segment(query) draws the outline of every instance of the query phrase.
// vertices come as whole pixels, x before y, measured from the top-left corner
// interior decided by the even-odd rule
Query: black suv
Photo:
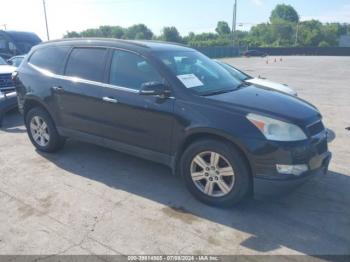
[[[261,183],[283,185],[302,181],[314,175],[326,172],[331,157],[327,145],[327,133],[323,125],[319,111],[313,106],[295,97],[245,84],[234,78],[222,67],[197,51],[186,47],[164,43],[143,41],[127,41],[108,39],[73,39],[44,43],[34,48],[23,62],[14,78],[19,100],[19,107],[24,116],[30,140],[39,151],[54,152],[62,147],[67,137],[97,144],[167,165],[176,173],[181,174],[189,189],[197,198],[208,204],[223,206],[233,205],[252,193],[255,186]]]

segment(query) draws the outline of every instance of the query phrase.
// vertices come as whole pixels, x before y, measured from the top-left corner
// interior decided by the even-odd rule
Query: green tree
[[[123,38],[125,33],[125,29],[119,26],[115,26],[113,27],[112,28],[111,33],[111,37],[119,39]]]
[[[125,30],[124,38],[129,39],[135,39],[142,40],[140,39],[148,40],[152,39],[153,35],[153,33],[146,25],[142,24],[138,24],[130,27]]]
[[[231,34],[231,30],[227,22],[223,21],[219,21],[217,24],[216,31],[219,35],[227,35]]]
[[[304,21],[299,24],[299,31],[298,36],[299,34],[298,41],[299,45],[307,47],[308,46],[313,47],[317,47],[322,40],[323,40],[322,27],[322,23],[316,20],[311,20],[309,21]]]
[[[323,41],[319,43],[318,47],[330,47],[330,44],[327,42],[325,41]]]
[[[292,46],[295,41],[295,37],[294,28],[296,26],[288,22],[281,22],[278,24],[270,24],[272,33],[271,37],[273,41],[272,45],[278,47],[283,47]]]
[[[87,29],[81,32],[80,35],[83,37],[103,37],[102,32],[101,33],[100,29],[96,28],[89,28],[91,29]]]
[[[112,26],[104,25],[105,26],[100,26],[99,29],[99,35],[102,37],[112,37]]]
[[[160,37],[161,40],[169,42],[174,42],[181,43],[182,41],[182,37],[181,37],[179,32],[178,32],[177,28],[172,26],[173,27],[164,27],[162,30],[162,35]]]
[[[282,21],[288,22],[295,23],[299,22],[299,16],[297,12],[292,6],[283,4],[278,4],[272,12],[270,18],[270,22],[273,23],[277,24],[281,22]]]
[[[263,23],[253,26],[250,31],[235,31],[235,40],[240,46],[263,47],[290,47],[295,45],[296,36],[298,35],[297,46],[306,47],[315,47],[338,46],[339,39],[341,35],[350,34],[350,24],[343,23],[329,23],[323,24],[317,20],[312,20],[299,22],[299,16],[295,9],[291,6],[282,4],[275,7],[271,14],[269,23]],[[63,36],[67,38],[72,37],[108,37],[126,39],[157,39],[172,42],[179,42],[187,44],[194,47],[219,46],[223,46],[232,45],[232,34],[229,25],[222,20],[217,23],[216,33],[210,33],[206,32],[198,34],[191,32],[186,36],[182,37],[175,27],[167,27],[163,28],[162,33],[159,37],[153,35],[152,31],[144,24],[134,25],[128,28],[124,28],[119,26],[112,26],[104,25],[97,28],[93,28],[87,29],[81,32],[69,31]]]
[[[81,35],[75,31],[67,31],[65,35],[64,34],[64,38],[77,38],[81,37]]]
[[[266,23],[262,23],[252,27],[249,33],[248,38],[248,42],[250,46],[261,47],[267,46],[271,46],[274,41],[275,41],[271,24]]]

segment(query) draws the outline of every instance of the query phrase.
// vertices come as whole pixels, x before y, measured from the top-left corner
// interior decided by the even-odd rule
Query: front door
[[[160,82],[164,80],[153,66],[144,58],[134,53],[120,50],[113,50],[111,57],[111,63],[107,81],[108,85],[101,88],[102,103],[101,110],[103,114],[104,129],[102,130],[100,135],[113,140],[161,153],[168,154],[171,144],[171,138],[174,119],[173,113],[174,103],[174,99],[170,98],[161,98],[154,96],[143,96],[138,93],[143,83],[156,81]]]

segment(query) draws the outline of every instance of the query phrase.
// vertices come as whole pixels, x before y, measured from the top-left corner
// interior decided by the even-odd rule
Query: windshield
[[[177,77],[184,85],[185,87],[199,95],[212,95],[218,93],[230,92],[238,88],[242,83],[239,79],[235,78],[219,65],[207,57],[198,52],[192,51],[182,51],[164,52],[164,51],[157,54],[161,60]]]
[[[241,81],[245,81],[247,80],[252,79],[252,77],[248,75],[233,67],[232,66],[222,62],[216,62],[219,64],[229,72],[232,76],[241,80]]]
[[[12,61],[12,65],[16,67],[19,67],[24,58],[25,57],[16,57],[11,60]]]
[[[0,58],[0,65],[7,65],[6,61],[1,57]]]

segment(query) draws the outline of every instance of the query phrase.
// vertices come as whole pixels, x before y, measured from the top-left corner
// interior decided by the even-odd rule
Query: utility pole
[[[47,35],[47,39],[50,40],[49,34],[48,23],[47,19],[46,6],[45,0],[43,0],[43,4],[45,19],[46,29]]]
[[[299,27],[299,22],[297,22],[296,29],[295,44],[296,47],[298,45],[298,41]]]
[[[233,8],[233,12],[232,29],[232,41],[234,47],[236,43],[236,30],[237,14],[237,0],[235,0]]]

